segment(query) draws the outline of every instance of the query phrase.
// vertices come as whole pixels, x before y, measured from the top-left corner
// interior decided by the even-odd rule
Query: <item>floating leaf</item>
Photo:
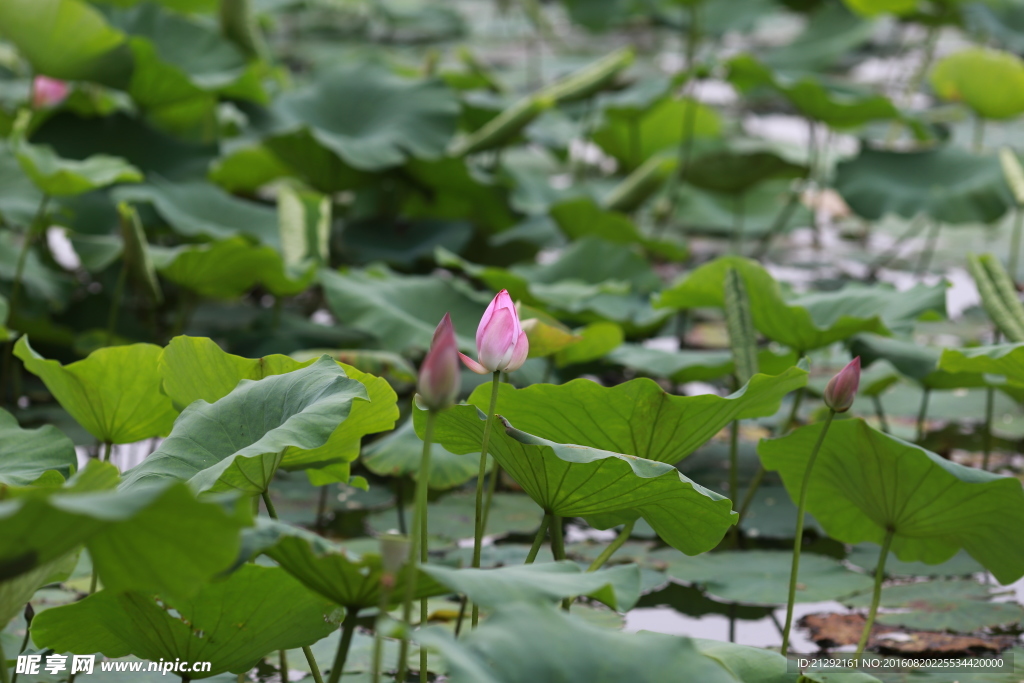
[[[846,5],[859,14],[870,17],[885,13],[891,13],[899,16],[911,13],[917,8],[918,0],[842,0]]]
[[[669,379],[677,383],[714,380],[733,373],[734,367],[732,355],[729,350],[703,350],[685,349],[677,351],[671,351],[647,347],[642,345],[625,343],[606,356],[606,360],[630,368],[648,376]],[[778,353],[769,349],[763,349],[758,354],[758,366],[765,374],[774,375],[781,374],[789,367],[795,365],[798,359],[793,352]]]
[[[722,123],[715,110],[692,99],[676,99],[667,97],[640,112],[610,108],[605,111],[605,122],[592,134],[595,143],[629,169],[636,168],[653,155],[667,148],[675,146],[684,141],[684,130],[693,130],[693,137],[702,138],[716,137],[720,134]],[[684,121],[689,116],[692,128],[684,128]]]
[[[62,159],[50,146],[29,144],[22,139],[12,139],[12,149],[25,173],[44,194],[51,196],[65,196],[76,195],[118,183],[140,182],[143,178],[139,170],[121,158],[100,154],[94,155],[82,160]]]
[[[777,412],[783,398],[806,383],[807,373],[800,368],[791,367],[778,376],[757,375],[737,392],[727,397],[710,394],[694,396],[675,396],[669,394],[651,380],[639,378],[611,387],[604,387],[590,380],[579,379],[560,385],[536,384],[519,390],[509,384],[499,384],[496,413],[529,434],[539,435],[562,444],[574,444],[670,464],[676,463],[691,453],[734,420],[769,416]],[[467,401],[486,410],[490,399],[490,385],[480,385]]]
[[[6,411],[0,409],[0,492],[7,486],[30,486],[49,472],[59,473],[61,479],[67,479],[77,468],[77,459],[72,441],[53,425],[47,425],[32,430],[20,428],[16,418]]]
[[[985,47],[972,47],[943,57],[934,67],[929,77],[930,83],[939,96],[947,100],[963,102],[979,116],[991,119],[1012,119],[1024,112],[1024,60],[1012,53]]]
[[[361,458],[362,464],[373,473],[382,476],[404,476],[411,475],[414,479],[418,479],[423,446],[423,442],[416,434],[410,419],[392,433],[368,445],[363,451]],[[445,490],[460,486],[476,476],[479,469],[479,460],[471,457],[451,453],[437,444],[432,447],[430,467],[429,488],[436,490]]]
[[[886,586],[881,593],[880,606],[888,608],[902,608],[898,613],[879,613],[878,618],[879,623],[920,630],[971,633],[985,628],[1020,622],[1024,615],[1024,606],[1011,602],[989,602],[992,594],[986,587],[972,580],[935,580],[907,584]],[[870,592],[842,600],[850,607],[868,608],[870,601]]]
[[[872,429],[861,419],[835,421],[822,447],[808,484],[807,508],[831,537],[846,543],[869,541],[881,544],[887,529],[895,530],[891,548],[900,561],[946,562],[962,547],[1006,585],[1024,575],[1024,548],[1000,541],[1024,522],[1024,492],[1018,479],[999,476],[951,462],[921,448]],[[806,426],[781,439],[762,440],[758,450],[766,469],[779,471],[792,498],[795,494],[805,473],[806,458],[824,425],[820,423]]]
[[[169,398],[161,393],[158,366],[161,348],[151,344],[138,344],[98,349],[85,359],[63,366],[58,361],[46,359],[32,349],[26,336],[16,343],[14,354],[23,361],[27,370],[40,377],[52,395],[77,422],[98,440],[105,443],[130,443],[167,434],[173,425],[176,413]]]
[[[985,373],[1004,376],[1008,381],[1017,384],[1024,384],[1024,343],[1018,344],[1003,344],[959,349],[951,348],[943,349],[937,365],[942,370],[954,373]]]
[[[357,381],[349,378],[334,360],[323,358],[308,366],[282,375],[274,375],[258,381],[242,380],[232,392],[214,403],[198,400],[190,404],[178,418],[170,434],[161,447],[140,464],[127,472],[122,486],[129,489],[167,479],[188,481],[196,492],[237,490],[252,494],[265,491],[288,450],[312,451],[324,445],[342,422],[348,418],[355,400],[367,400],[367,390]]]
[[[872,334],[862,334],[855,336],[850,345],[851,355],[860,356],[864,367],[869,366],[881,359],[886,360],[902,374],[914,380],[929,389],[944,389],[969,388],[989,386],[983,375],[976,372],[948,372],[938,367],[938,362],[943,351],[937,348],[926,346],[913,341],[883,337]]]
[[[333,605],[308,590],[280,568],[245,565],[223,581],[204,586],[192,600],[167,599],[137,592],[116,593],[106,589],[73,604],[53,608],[38,615],[33,622],[33,639],[39,646],[76,654],[99,652],[109,657],[121,657],[132,654],[142,659],[172,661],[177,659],[212,662],[211,671],[192,677],[196,680],[228,671],[239,673],[248,672],[269,651],[311,645],[337,628]],[[91,624],[89,629],[81,629],[83,623]]]
[[[502,417],[503,429],[496,429],[491,438],[490,453],[541,508],[557,516],[586,518],[594,527],[605,529],[643,517],[666,542],[689,554],[704,552],[715,546],[735,520],[730,501],[692,482],[670,465],[636,457],[582,446],[559,444],[518,431]],[[474,406],[456,406],[438,415],[435,437],[446,449],[459,454],[479,452],[485,420]],[[417,410],[414,414],[418,430],[422,429],[423,411]]]
[[[595,201],[588,197],[579,197],[562,202],[550,208],[551,216],[560,228],[569,238],[574,240],[587,236],[593,236],[616,244],[635,244],[640,245],[652,252],[674,260],[684,260],[687,254],[685,246],[662,238],[653,238],[642,235],[629,217],[623,213],[601,208]]]
[[[786,604],[792,564],[792,554],[787,551],[764,550],[722,551],[691,557],[684,556],[672,549],[663,549],[651,553],[650,560],[665,562],[668,575],[678,580],[699,585],[712,595],[722,600],[746,604]],[[872,588],[873,579],[869,576],[848,570],[837,560],[813,553],[804,553],[801,557],[799,580],[796,597],[797,602],[817,602],[835,599]]]
[[[538,529],[542,520],[542,512],[529,497],[519,494],[498,492],[493,495],[487,526],[488,535],[498,537],[511,533],[533,535]],[[429,530],[427,535],[450,541],[456,541],[473,537],[475,528],[475,496],[471,493],[460,493],[456,492],[431,503],[431,512],[428,519]],[[367,519],[368,526],[372,532],[379,535],[395,529],[398,523],[394,508],[369,515]],[[473,461],[475,467],[479,469],[479,443],[475,456],[463,454],[458,456]]]

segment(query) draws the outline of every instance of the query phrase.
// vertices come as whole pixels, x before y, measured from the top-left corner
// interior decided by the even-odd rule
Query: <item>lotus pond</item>
[[[0,683],[449,681],[459,683],[698,681],[702,683],[1015,683],[1024,680],[1024,311],[1020,257],[1024,207],[1024,3],[1005,0],[0,0]]]

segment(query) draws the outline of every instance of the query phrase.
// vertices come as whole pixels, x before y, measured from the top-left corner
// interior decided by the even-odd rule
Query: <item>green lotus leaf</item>
[[[71,552],[62,557],[40,565],[14,578],[6,580],[0,580],[0,624],[8,624],[17,614],[23,610],[34,594],[41,587],[48,584],[65,580],[74,570],[80,554],[76,552]]]
[[[211,164],[208,179],[228,192],[254,193],[262,187],[276,180],[290,175],[289,168],[272,152],[263,145],[252,145],[238,148],[226,153]]]
[[[31,144],[16,138],[12,138],[11,147],[23,171],[44,194],[51,196],[67,196],[80,194],[119,183],[141,182],[144,178],[139,170],[121,158],[102,154],[93,155],[83,160],[66,159],[61,157],[49,146]]]
[[[367,390],[361,383],[348,377],[335,361],[325,357],[305,367],[257,381],[243,380],[226,396],[212,403],[199,399],[189,405],[177,419],[170,434],[159,449],[126,473],[122,487],[129,489],[166,480],[187,480],[196,492],[236,490],[251,494],[264,492],[289,449],[310,451],[324,446],[341,423],[349,417],[354,401],[368,399]]]
[[[590,362],[601,358],[621,345],[624,339],[624,332],[618,324],[610,322],[596,322],[574,330],[579,339],[561,349],[554,354],[555,363],[557,367],[565,367],[570,365]]]
[[[834,186],[857,216],[876,221],[890,212],[908,219],[923,213],[942,223],[990,223],[1001,217],[1014,203],[996,155],[978,156],[952,144],[924,151],[902,152],[862,148],[859,155],[837,165]]]
[[[1011,383],[1024,385],[1024,345],[1015,343],[959,349],[951,348],[943,349],[937,365],[940,369],[952,373],[984,373],[1003,376]]]
[[[956,464],[921,448],[874,430],[860,419],[834,421],[819,454],[808,485],[807,508],[831,537],[846,543],[874,542],[880,545],[888,529],[895,530],[891,548],[898,559],[936,564],[949,560],[962,547],[1005,585],[1024,575],[1024,547],[1004,540],[1024,523],[1024,493],[1020,481]],[[783,438],[761,441],[758,450],[766,469],[780,472],[790,496],[795,498],[804,474],[807,457],[824,424],[818,423],[801,428]]]
[[[197,501],[183,484],[124,491],[105,490],[116,483],[116,470],[112,465],[96,462],[81,471],[64,490],[31,492],[0,502],[0,516],[5,532],[0,542],[0,580],[16,578],[63,557],[85,543],[104,587],[114,590],[156,591],[185,596],[193,594],[202,584],[231,565],[237,556],[242,518],[218,503]]]
[[[580,596],[589,597],[619,612],[625,612],[632,608],[640,597],[640,568],[635,564],[622,565],[601,571],[585,572],[573,561],[508,566],[495,569],[462,569],[433,565],[424,565],[421,571],[455,592],[465,594],[473,604],[489,607],[511,603],[552,601]]]
[[[27,486],[36,482],[48,472],[57,472],[61,479],[67,479],[77,468],[77,460],[73,442],[52,424],[34,429],[22,429],[15,417],[0,408],[0,491],[6,486]]]
[[[174,183],[151,177],[146,185],[120,188],[115,194],[118,199],[132,203],[150,203],[174,230],[185,237],[206,237],[223,240],[240,235],[245,235],[263,244],[278,247],[280,242],[277,214],[273,208],[231,196],[211,183],[198,181]]]
[[[943,99],[962,102],[972,109],[978,116],[991,119],[1009,119],[1024,113],[1024,60],[1012,53],[984,47],[972,47],[946,56],[935,65],[929,77],[929,81],[936,93]]]
[[[880,607],[901,609],[898,613],[880,613],[877,618],[880,623],[928,631],[946,631],[960,633],[970,633],[989,627],[994,627],[1019,622],[1024,616],[1024,606],[1011,602],[990,602],[992,594],[988,588],[972,580],[933,580],[924,582],[886,586],[881,593]],[[870,592],[842,600],[846,604],[853,607],[866,608],[870,603]]]
[[[690,639],[653,633],[623,633],[592,625],[580,617],[547,605],[522,603],[503,606],[493,611],[479,628],[464,634],[457,640],[439,628],[418,631],[413,637],[422,645],[440,651],[449,667],[451,683],[516,683],[532,680],[557,680],[569,683],[617,683],[626,680],[642,683],[661,683],[667,680],[700,681],[704,683],[737,683],[738,679],[716,660],[701,654]],[[781,662],[780,673],[785,670],[785,663]]]
[[[384,571],[380,554],[361,554],[348,551],[344,547],[303,529],[271,520],[259,519],[255,529],[246,533],[246,549],[249,554],[265,553],[308,589],[349,610],[379,607],[381,599],[381,582]],[[430,597],[451,592],[422,571],[417,582],[416,597]],[[390,595],[390,605],[400,604],[404,600],[406,571],[396,573],[396,583]]]
[[[118,208],[123,249],[124,264],[135,283],[139,285],[151,302],[159,305],[163,300],[163,294],[158,282],[151,256],[151,249],[148,243],[137,211],[128,205],[122,203]]]
[[[626,342],[605,356],[606,360],[637,371],[646,376],[669,379],[677,383],[714,380],[733,373],[734,367],[732,352],[726,349],[716,350],[699,350],[685,349],[677,351],[669,351]],[[758,367],[769,375],[782,374],[788,368],[795,365],[799,359],[791,352],[777,352],[765,349],[758,352]]]
[[[108,24],[99,10],[83,0],[9,0],[0,7],[0,24],[4,37],[13,42],[21,53],[30,61],[37,72],[61,79],[93,79],[110,84],[124,80],[131,67],[130,61],[125,63],[125,53],[117,49],[124,43],[124,36]]]
[[[495,429],[491,437],[490,454],[542,509],[554,515],[565,517],[582,517],[595,527],[605,529],[643,517],[665,542],[688,554],[704,552],[715,547],[736,519],[729,500],[696,484],[665,463],[583,446],[562,444],[539,438],[513,428],[507,419],[500,418],[504,429]],[[459,405],[438,415],[434,438],[447,449],[458,454],[479,452],[485,421],[475,406]],[[414,417],[418,434],[424,428],[424,411],[416,410]]]
[[[318,265],[325,265],[330,259],[329,243],[331,230],[331,205],[329,199],[320,193],[293,188],[289,185],[282,185],[278,191],[278,213],[282,250],[285,265],[291,268],[302,268],[311,263]]]
[[[850,344],[851,355],[860,356],[864,367],[869,366],[882,359],[886,360],[902,374],[930,389],[977,388],[991,385],[980,372],[950,372],[939,367],[939,360],[944,351],[938,348],[930,347],[908,340],[884,337],[872,334],[863,334],[855,336]]]
[[[276,354],[256,359],[248,359],[225,352],[212,340],[207,338],[180,336],[171,340],[160,358],[160,371],[163,381],[163,390],[179,409],[197,400],[213,403],[225,397],[243,380],[259,380],[309,367],[325,354],[302,361]],[[339,363],[344,375],[364,385],[368,401],[358,400],[352,403],[347,417],[334,431],[324,445],[314,449],[286,448],[280,467],[290,470],[305,469],[313,484],[323,484],[348,480],[350,462],[357,458],[363,436],[392,429],[398,417],[397,396],[386,380],[362,371],[350,365]]]
[[[166,278],[205,297],[228,299],[238,298],[259,284],[276,296],[293,296],[306,290],[313,281],[316,273],[315,264],[308,262],[304,268],[287,267],[279,251],[269,246],[251,244],[246,238],[239,236],[211,243],[152,249],[156,269]]]
[[[428,349],[436,326],[446,312],[450,313],[461,349],[467,351],[475,349],[474,333],[490,297],[477,294],[462,282],[426,276],[401,276],[385,268],[370,268],[345,272],[321,271],[320,278],[328,304],[334,314],[348,325],[371,334],[383,349],[398,352]]]
[[[10,331],[6,326],[9,310],[9,306],[6,298],[0,295],[0,341],[7,341],[11,335]]]
[[[724,306],[724,277],[728,268],[735,268],[743,278],[750,297],[754,325],[762,334],[795,350],[805,352],[845,339],[859,332],[881,332],[909,327],[920,317],[945,313],[945,285],[930,286],[919,285],[905,292],[879,287],[873,288],[850,286],[834,292],[811,293],[788,300],[783,296],[779,285],[765,269],[755,261],[735,256],[725,256],[717,259],[694,270],[672,287],[663,291],[655,302],[655,306],[682,309]]]
[[[577,197],[559,203],[551,207],[550,214],[558,226],[569,238],[574,240],[589,236],[597,237],[608,242],[619,244],[637,244],[652,252],[673,260],[684,260],[688,252],[683,244],[660,238],[655,238],[642,235],[634,223],[626,214],[602,208],[590,197]]]
[[[777,70],[798,74],[833,72],[842,68],[851,53],[856,53],[873,40],[877,26],[876,22],[868,21],[848,10],[843,4],[836,2],[803,7],[809,11],[809,18],[800,34],[788,44],[768,49],[764,56],[765,63]]]
[[[857,13],[864,16],[871,17],[886,13],[890,13],[899,16],[914,12],[918,4],[918,0],[843,0],[844,4]]]
[[[771,151],[754,148],[748,150],[741,146],[736,146],[732,149],[714,150],[696,157],[683,175],[683,179],[690,184],[703,190],[734,195],[743,195],[757,185],[767,180],[783,178],[788,179],[805,177],[809,171],[806,167],[791,162]]]
[[[307,130],[318,144],[355,169],[374,171],[400,165],[409,157],[433,159],[441,157],[455,130],[459,107],[454,94],[439,80],[409,80],[382,66],[365,64],[333,69],[306,88],[285,94],[275,102],[267,132],[278,138],[291,138],[293,133]],[[360,107],[347,106],[352,102],[360,102]]]
[[[432,502],[428,519],[428,535],[448,541],[457,541],[474,537],[475,526],[475,497],[472,492],[455,492]],[[542,521],[543,513],[529,497],[516,493],[497,492],[493,496],[486,530],[489,536],[498,537],[510,534],[535,535]],[[379,535],[392,531],[398,526],[396,510],[392,508],[372,513],[366,519],[367,526],[372,533]],[[458,456],[474,462],[474,467],[479,468],[479,444],[475,456],[463,454]],[[435,448],[440,446],[435,441]]]
[[[176,412],[167,396],[161,393],[158,366],[161,348],[151,344],[138,344],[98,349],[83,360],[63,366],[58,361],[46,359],[32,349],[26,336],[17,341],[14,353],[24,364],[26,369],[42,379],[48,390],[67,412],[86,430],[101,442],[118,444],[134,442],[167,434],[174,423]]]
[[[604,387],[590,380],[579,379],[560,385],[536,384],[518,390],[510,384],[500,384],[496,412],[528,434],[540,435],[562,444],[573,444],[675,465],[734,420],[770,416],[777,412],[786,394],[806,385],[807,372],[797,367],[790,367],[778,376],[756,375],[741,389],[726,398],[711,394],[692,396],[670,395],[652,380],[639,378],[611,387]],[[485,384],[477,388],[468,399],[469,403],[486,409],[490,400],[491,386]]]
[[[967,576],[983,572],[984,568],[965,551],[961,550],[948,561],[937,565],[931,565],[920,562],[901,562],[898,558],[888,557],[885,568],[886,574],[892,577],[958,577]],[[847,562],[868,572],[873,572],[877,566],[880,553],[880,547],[871,543],[863,543],[853,547],[845,558]]]
[[[370,471],[380,476],[411,476],[418,479],[423,446],[423,442],[416,434],[410,419],[392,433],[371,443],[363,450],[360,461]],[[435,490],[447,490],[461,485],[478,475],[479,459],[453,454],[435,443],[432,448],[429,479],[429,488]]]
[[[724,601],[748,604],[786,604],[788,600],[788,587],[792,566],[792,554],[787,551],[766,550],[726,551],[708,553],[695,557],[686,557],[671,548],[652,552],[649,559],[665,562],[668,575],[677,580],[698,585],[714,596]],[[835,559],[812,553],[804,553],[801,557],[799,581],[796,597],[797,602],[817,602],[835,599],[871,589],[874,580],[868,575],[851,571]]]
[[[439,159],[409,159],[403,169],[411,181],[409,195],[404,200],[401,213],[416,218],[432,218],[453,221],[459,220],[468,221],[473,225],[488,228],[497,232],[511,227],[518,221],[509,207],[508,190],[499,182],[481,177],[469,168],[464,159],[444,157]]]
[[[132,654],[142,659],[172,661],[176,659],[212,662],[211,671],[192,675],[193,681],[226,672],[241,673],[248,671],[269,651],[307,646],[321,639],[337,628],[334,605],[312,593],[280,568],[245,565],[225,580],[204,586],[192,599],[170,599],[132,591],[119,593],[105,589],[78,602],[44,611],[33,621],[32,636],[37,646],[78,654],[99,652],[109,657],[120,657]],[[85,623],[91,625],[87,630],[80,627]]]
[[[684,117],[692,117],[693,138],[713,138],[720,134],[722,126],[721,119],[715,110],[694,100],[665,97],[651,106],[638,111],[628,108],[619,109],[611,108],[605,110],[605,122],[592,134],[595,143],[629,169],[636,168],[653,155],[667,148],[677,146],[684,138]]]
[[[735,236],[738,231],[746,239],[763,238],[772,233],[784,234],[797,227],[810,224],[810,210],[802,203],[793,199],[792,180],[775,179],[762,182],[743,193],[742,200],[738,201],[736,195],[701,190],[688,184],[680,187],[680,193],[675,215],[681,225],[685,225],[689,234],[700,234],[716,236]],[[780,216],[787,219],[780,223]]]

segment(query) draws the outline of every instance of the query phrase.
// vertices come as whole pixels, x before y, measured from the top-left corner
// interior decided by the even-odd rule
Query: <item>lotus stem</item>
[[[279,652],[279,667],[281,683],[288,683],[289,678],[288,675],[288,667],[286,650],[282,649]]]
[[[562,517],[557,515],[552,515],[550,519],[551,545],[553,556],[556,561],[565,560],[565,556]],[[568,612],[571,601],[568,597],[562,600],[562,609]]]
[[[488,479],[488,485],[483,510],[482,528],[486,530],[493,498],[501,472],[501,467],[496,461],[492,463],[491,475]]]
[[[812,470],[830,426],[836,414],[835,410],[830,410],[822,429],[810,455],[801,484],[798,502],[797,523],[795,533],[793,555],[789,587],[786,619],[783,631],[782,651],[783,657],[788,654],[789,637],[791,631],[795,601],[801,549],[805,518],[806,499]]]
[[[117,279],[115,287],[112,294],[111,305],[108,316],[107,335],[107,346],[113,346],[118,315],[127,277],[128,268],[126,264],[123,264]]]
[[[2,646],[2,642],[0,642],[0,683],[10,683],[10,675],[7,667],[6,658]]]
[[[396,509],[398,520],[399,533],[403,535],[408,535],[408,529],[406,521],[404,499],[404,479],[400,474],[396,482]]]
[[[320,488],[317,509],[315,527],[318,530],[322,530],[326,523],[326,513],[328,504],[329,484],[320,486]]]
[[[989,386],[986,391],[986,397],[985,418],[983,440],[983,454],[982,469],[988,472],[991,457],[993,436],[992,431],[994,407],[994,399],[995,389]]]
[[[525,562],[528,565],[534,562],[546,536],[550,523],[552,517],[551,513],[545,512],[539,528]]]
[[[31,603],[27,603],[25,610],[26,628],[25,635],[22,641],[21,647],[18,651],[19,655],[25,651],[29,643],[31,631],[31,623],[34,613]],[[11,683],[16,683],[18,676],[17,669],[11,677]],[[4,657],[3,656],[2,652],[0,652],[0,658]]]
[[[269,487],[260,494],[262,498],[268,514],[272,519],[279,519],[269,493]]]
[[[604,565],[611,557],[629,538],[635,525],[636,520],[632,520],[624,525],[617,536],[592,563],[587,570],[589,573],[595,571]]]
[[[383,636],[380,629],[380,622],[382,618],[386,613],[390,599],[391,591],[391,582],[382,582],[381,595],[378,608],[378,617],[377,624],[375,628],[371,678],[371,683],[379,683],[382,665],[383,645]]]
[[[1024,211],[1020,206],[1015,210],[1011,240],[1010,251],[1008,261],[1008,273],[1011,280],[1015,283],[1017,279],[1017,273],[1021,243],[1021,234],[1024,227]]]
[[[351,609],[347,609],[345,618],[342,624],[342,629],[341,636],[335,658],[330,672],[329,683],[338,683],[342,675],[355,629],[358,616],[358,610]]]
[[[922,442],[925,435],[927,412],[931,389],[924,386],[917,421],[917,432],[915,441],[918,443]]]
[[[859,659],[863,654],[869,639],[872,628],[876,617],[880,599],[885,566],[894,534],[896,529],[889,527],[886,532],[876,570],[873,594],[865,626],[860,639],[855,657]]]
[[[494,422],[500,376],[500,371],[495,371],[492,378],[491,397],[482,439],[480,463],[476,491],[475,529],[472,567],[479,568],[482,548],[482,541],[485,534],[483,510],[484,479],[486,475],[486,469],[489,441]],[[474,604],[472,608],[471,624],[474,629],[479,621],[479,607]]]
[[[791,410],[783,427],[780,433],[784,434],[792,428],[798,416],[799,411],[805,392],[805,387],[800,387],[797,391],[792,403]],[[800,357],[804,356],[801,352]]]
[[[303,646],[302,650],[308,664],[315,683],[323,683],[323,679],[315,658],[309,646]]]
[[[738,511],[738,517],[735,528],[739,528],[749,509],[752,503],[756,493],[762,482],[765,474],[764,466],[759,463],[758,468]]]
[[[104,443],[104,452],[102,458],[103,462],[110,462],[111,457],[112,453],[112,442],[108,441]]]
[[[872,395],[872,400],[881,430],[886,434],[890,433],[889,425],[879,395]]]

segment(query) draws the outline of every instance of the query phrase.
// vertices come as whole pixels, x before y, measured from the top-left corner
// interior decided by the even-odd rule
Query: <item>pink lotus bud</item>
[[[852,406],[858,390],[861,370],[860,358],[858,355],[827,383],[824,394],[824,401],[827,406],[838,413],[846,412]]]
[[[36,76],[33,82],[32,91],[32,106],[37,109],[54,106],[58,104],[67,96],[69,89],[68,84],[64,81],[51,78],[44,76]]]
[[[515,306],[507,291],[503,289],[497,294],[483,314],[476,335],[478,362],[460,353],[460,357],[469,369],[479,374],[488,374],[498,371],[511,372],[521,367],[526,360],[529,349],[529,345],[526,334],[522,328]]]
[[[455,335],[449,314],[446,313],[437,327],[434,334],[430,348],[422,364],[419,375],[418,389],[424,405],[431,410],[441,410],[453,404],[460,388],[459,365],[459,354]]]

